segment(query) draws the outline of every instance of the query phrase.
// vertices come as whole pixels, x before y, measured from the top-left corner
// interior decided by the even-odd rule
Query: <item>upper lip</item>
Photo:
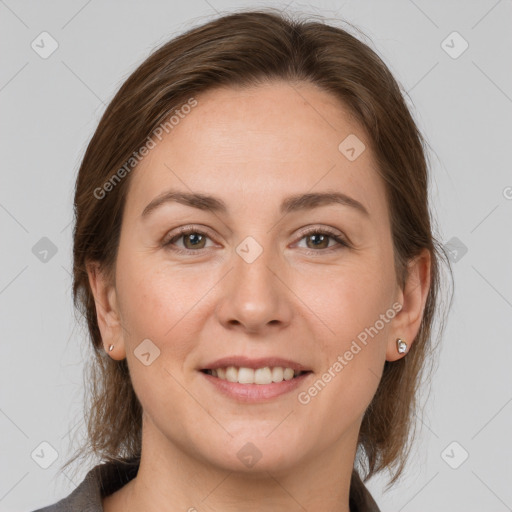
[[[253,358],[249,358],[245,356],[230,356],[218,359],[207,364],[201,369],[206,370],[212,370],[220,368],[225,368],[229,366],[250,368],[254,369],[268,367],[277,367],[290,368],[296,371],[310,371],[310,369],[297,362],[287,359],[276,357]]]

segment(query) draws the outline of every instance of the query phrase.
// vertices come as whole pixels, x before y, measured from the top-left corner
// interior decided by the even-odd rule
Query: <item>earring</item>
[[[407,348],[407,344],[403,339],[399,338],[396,339],[397,347],[397,352],[401,354],[406,352]]]
[[[109,347],[109,352],[113,350],[114,346],[112,343]]]

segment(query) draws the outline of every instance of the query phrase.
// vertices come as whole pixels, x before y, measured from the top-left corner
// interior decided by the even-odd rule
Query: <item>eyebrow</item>
[[[284,199],[281,205],[280,210],[281,214],[286,214],[294,212],[307,210],[331,204],[339,204],[353,208],[368,217],[369,215],[368,211],[363,204],[351,197],[345,194],[337,192],[324,192],[320,193],[309,193],[290,196]],[[197,193],[192,193],[170,190],[158,196],[149,203],[143,210],[141,217],[145,218],[152,212],[164,204],[171,202],[175,202],[202,210],[209,210],[215,213],[219,213],[228,214],[228,209],[226,203],[221,199],[213,196]]]

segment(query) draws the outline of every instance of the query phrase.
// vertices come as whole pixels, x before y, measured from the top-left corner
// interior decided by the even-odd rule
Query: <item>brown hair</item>
[[[292,19],[273,9],[232,13],[187,31],[156,50],[127,79],[108,106],[87,148],[77,176],[75,199],[73,290],[75,306],[85,316],[94,353],[85,384],[92,398],[85,406],[88,436],[86,443],[66,466],[80,454],[95,454],[107,462],[141,456],[142,408],[132,386],[126,360],[114,361],[105,353],[98,326],[95,305],[86,270],[86,262],[95,261],[111,276],[114,271],[123,212],[131,168],[125,165],[136,153],[159,125],[177,108],[199,93],[220,86],[249,87],[277,80],[312,83],[335,96],[356,119],[366,134],[385,184],[390,215],[397,276],[404,283],[408,262],[424,248],[431,252],[431,282],[420,330],[407,356],[394,362],[386,362],[379,387],[363,418],[358,441],[358,461],[368,470],[365,479],[386,468],[396,470],[388,486],[392,485],[402,472],[410,450],[411,433],[417,408],[417,397],[422,371],[433,353],[432,330],[436,312],[439,307],[440,259],[447,259],[433,235],[428,200],[428,169],[423,139],[405,103],[399,86],[384,63],[372,49],[345,30],[320,21]],[[125,170],[106,194],[97,192],[118,173],[121,168]]]

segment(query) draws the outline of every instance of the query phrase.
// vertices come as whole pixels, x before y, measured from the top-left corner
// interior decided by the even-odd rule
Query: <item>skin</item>
[[[402,337],[410,345],[418,332],[428,290],[430,261],[427,250],[412,262],[405,288],[401,290],[394,271],[391,231],[384,186],[376,171],[368,137],[333,96],[310,84],[275,82],[246,89],[220,88],[197,96],[198,105],[153,149],[132,174],[123,220],[114,284],[91,261],[88,270],[105,351],[116,360],[127,358],[133,385],[144,411],[142,453],[138,476],[103,502],[105,511],[197,511],[316,510],[349,512],[349,486],[361,421],[379,383],[385,361],[398,360],[395,338]],[[244,404],[220,394],[198,370],[208,362],[230,355],[257,357],[275,356],[296,360],[313,371],[300,388],[261,404]],[[306,406],[298,402],[297,394],[307,389],[347,351],[359,333],[376,322],[396,302],[403,307]],[[144,218],[140,217],[147,204],[168,189],[209,194],[221,198],[228,206],[228,214],[212,213],[174,202],[162,205]],[[280,202],[289,195],[326,191],[343,192],[363,204],[369,215],[347,205],[329,204],[305,211],[279,214]],[[178,235],[176,227],[193,225],[209,235],[201,244],[185,236],[174,240],[174,248],[188,248],[191,254],[179,254],[163,244],[166,235]],[[338,149],[339,143],[352,133],[366,144],[366,150],[352,163]],[[315,246],[314,236],[302,234],[306,227],[331,228],[351,242],[346,248],[330,238]],[[249,235],[264,249],[256,260],[249,264],[237,254],[236,247]],[[147,367],[133,353],[142,340],[150,338],[161,354]],[[249,441],[261,452],[261,458],[251,469],[242,464],[236,453]]]

